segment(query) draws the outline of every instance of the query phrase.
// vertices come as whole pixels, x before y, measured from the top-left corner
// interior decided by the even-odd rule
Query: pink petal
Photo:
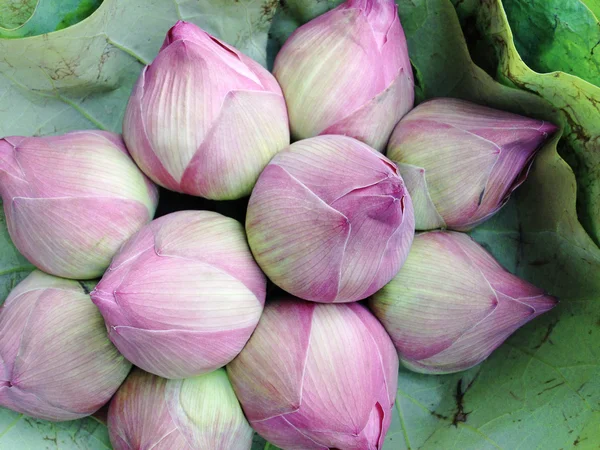
[[[296,142],[286,150],[280,153],[271,162],[281,167],[326,203],[329,204],[353,190],[370,186],[390,178],[398,174],[395,165],[368,146],[352,138],[343,136],[324,135]]]
[[[320,134],[325,135],[330,134],[351,136],[369,145],[379,151],[383,152],[394,127],[403,116],[413,107],[414,99],[414,84],[405,69],[401,69],[388,87],[358,109],[323,130]]]
[[[230,91],[225,98],[220,114],[207,134],[184,173],[181,182],[181,189],[188,193],[214,199],[233,199],[249,195],[260,173],[275,154],[289,144],[289,132],[285,102],[282,95],[267,92],[247,91]]]
[[[405,218],[404,212],[405,192],[400,178],[380,182],[371,186],[351,192],[332,203],[331,207],[337,210],[349,219],[350,227],[350,234],[344,250],[340,287],[336,300],[341,301],[353,301],[362,299],[367,297],[385,285],[398,271],[400,264],[389,270],[389,278],[379,281],[376,286],[372,283],[378,278],[382,260],[391,239],[397,233]],[[400,234],[411,236],[415,224],[410,224],[409,232]],[[410,240],[402,250],[407,250],[402,256],[407,256]],[[398,247],[393,250],[398,252]]]
[[[301,139],[317,135],[342,118],[347,116],[373,98],[386,87],[383,72],[377,69],[381,66],[380,57],[371,26],[359,10],[338,8],[297,29],[288,39],[276,58],[273,72],[282,87],[288,107],[292,136]]]
[[[365,339],[370,333],[351,308],[337,305],[318,305],[315,309],[313,315],[310,341],[304,376],[302,402],[298,412],[287,414],[286,419],[293,425],[318,442],[323,442],[330,447],[338,447],[337,443],[320,441],[318,431],[337,433],[348,435],[359,435],[368,422],[374,401],[379,395],[385,383],[378,350],[373,340]]]
[[[262,173],[250,199],[246,221],[249,242],[255,256],[274,283],[302,298],[321,301],[333,301],[337,295],[344,247],[350,231],[347,218],[327,205],[279,165],[270,164]]]
[[[279,447],[289,450],[329,450],[329,446],[317,442],[311,438],[305,435],[303,431],[298,429],[286,420],[285,416],[276,416],[268,419],[257,421],[251,421],[251,425],[260,435],[264,437],[270,442]]]
[[[111,401],[108,416],[108,428],[111,442],[116,450],[144,449],[148,448],[167,450],[179,449],[184,450],[191,450],[184,437],[174,424],[169,414],[165,397],[165,388],[167,380],[150,374],[136,368],[130,374]]]
[[[218,268],[203,262],[179,257],[159,256],[154,252],[148,251],[137,258],[119,285],[113,288],[113,294],[118,305],[122,308],[130,326],[153,330],[185,330],[202,332],[231,331],[238,329],[253,328],[258,322],[262,309],[262,305],[251,291],[234,277]]]
[[[249,290],[253,292],[259,302],[264,305],[266,290],[266,278],[254,260],[247,243],[244,230],[239,222],[216,213],[205,211],[183,211],[173,215],[168,216],[168,220],[161,220],[159,225],[155,220],[156,237],[155,250],[159,255],[191,258],[201,261],[227,273],[245,285]],[[147,244],[139,244],[142,248]],[[197,238],[202,235],[202,239]]]
[[[277,415],[289,413],[297,410],[302,404],[303,380],[315,304],[287,299],[269,303],[262,316],[259,325],[242,353],[227,366],[230,379],[246,415],[250,421],[261,421]]]
[[[156,331],[124,326],[112,326],[109,335],[114,344],[125,357],[144,370],[166,378],[186,378],[215,370],[230,362],[243,348],[254,329],[253,327],[222,331],[204,332],[177,330]]]
[[[429,358],[414,362],[417,367],[433,368],[438,373],[444,373],[464,370],[482,361],[505,340],[520,327],[537,316],[535,310],[527,305],[513,300],[501,294],[498,294],[499,302],[494,312],[478,323],[474,323],[471,329],[466,332],[447,349]]]
[[[21,253],[37,266],[47,272],[59,276],[88,279],[101,275],[121,244],[149,220],[149,211],[143,204],[133,201],[110,198],[54,198],[40,199],[16,197],[12,202],[7,222],[11,238]]]
[[[432,229],[447,228],[443,218],[439,214],[431,198],[427,184],[426,170],[420,167],[402,163],[398,163],[398,169],[410,193],[411,202],[414,206],[414,211],[415,225],[417,230],[428,230]]]
[[[142,102],[145,85],[145,78],[148,67],[145,67],[135,85],[128,103],[124,118],[123,127],[123,137],[133,158],[144,173],[158,184],[171,190],[180,191],[179,184],[167,170],[155,153],[147,133],[142,110]]]

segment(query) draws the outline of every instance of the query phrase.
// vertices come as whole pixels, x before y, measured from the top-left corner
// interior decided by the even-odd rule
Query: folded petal
[[[370,306],[389,332],[402,358],[420,360],[436,355],[452,345],[466,330],[492,313],[497,305],[496,295],[482,275],[456,243],[444,233],[432,232],[416,236],[406,262],[396,277],[378,293],[370,303]]]
[[[46,401],[51,405],[63,408],[85,416],[100,408],[112,395],[130,370],[130,365],[125,363],[124,359],[106,337],[106,333],[101,315],[92,303],[86,299],[83,293],[77,298],[65,298],[63,291],[50,289],[39,299],[27,322],[27,327],[24,331],[12,376],[12,384]],[[78,342],[76,354],[72,342]],[[64,403],[67,398],[68,404]]]
[[[470,367],[482,361],[516,330],[536,316],[534,309],[527,305],[515,301],[498,293],[499,302],[494,312],[481,321],[473,324],[472,328],[464,333],[451,347],[431,357],[417,361],[408,361],[409,366],[418,371],[422,368],[437,373],[444,373],[453,372]]]
[[[123,130],[123,137],[133,158],[142,171],[156,183],[171,190],[180,191],[179,182],[168,171],[155,152],[147,132],[142,107],[142,103],[145,86],[145,77],[148,69],[146,66],[142,71],[134,87],[124,115]]]
[[[23,139],[17,151],[17,159],[32,187],[31,196],[40,198],[57,197],[114,197],[140,201],[149,209],[149,215],[153,214],[156,204],[149,195],[146,179],[130,158],[119,136],[111,133],[92,131],[78,131],[59,136]]]
[[[252,427],[262,436],[268,438],[268,441],[281,448],[292,450],[329,450],[330,446],[317,442],[286,420],[285,415],[277,416],[263,420],[257,421],[251,421]]]
[[[364,340],[370,333],[351,308],[334,305],[318,305],[313,313],[311,335],[305,370],[301,408],[298,412],[286,415],[286,419],[297,428],[316,441],[321,442],[312,431],[337,432],[352,436],[359,435],[368,422],[373,405],[373,399],[377,398],[385,380],[377,348],[374,341]],[[331,447],[344,448],[335,442],[322,442]]]
[[[320,133],[324,135],[330,134],[351,136],[369,145],[380,152],[384,152],[387,143],[395,125],[413,107],[414,99],[414,83],[404,67],[395,77],[388,87],[349,115],[334,123]]]
[[[160,256],[153,252],[146,252],[137,259],[119,285],[114,287],[113,294],[117,303],[123,310],[123,314],[128,317],[130,326],[152,330],[183,330],[209,332],[242,329],[255,326],[259,319],[262,311],[262,305],[251,291],[233,276],[215,267],[200,261],[167,256]]]
[[[396,265],[395,270],[390,270],[391,276],[374,287],[373,283],[378,277],[382,259],[390,240],[398,231],[405,217],[404,212],[405,192],[401,180],[381,182],[365,188],[352,191],[331,204],[331,206],[347,217],[350,225],[350,234],[345,246],[341,274],[342,274],[339,292],[337,299],[341,301],[353,301],[363,299],[378,290],[392,278],[399,268],[400,264]],[[399,247],[393,249],[406,254],[401,250],[408,250],[409,244],[406,249]]]
[[[426,169],[408,164],[402,163],[398,163],[398,169],[409,191],[414,209],[415,226],[417,230],[428,230],[441,228],[445,228],[446,224],[444,220],[438,212],[431,198],[428,187]]]
[[[292,134],[297,140],[317,135],[340,119],[347,116],[374,97],[386,87],[382,71],[373,69],[380,68],[379,53],[371,50],[377,47],[371,26],[362,13],[356,9],[336,9],[297,29],[288,39],[276,58],[273,72],[282,87],[287,102]]]
[[[426,168],[429,193],[439,215],[443,217],[449,227],[459,228],[475,214],[481,203],[490,174],[499,157],[501,149],[494,143],[450,125],[422,120],[418,122],[412,116],[410,121],[400,123],[389,142],[388,155],[393,161]]]
[[[345,244],[350,232],[348,219],[340,213],[328,206],[319,198],[279,165],[271,164],[263,172],[250,199],[246,221],[246,228],[251,249],[255,257],[274,283],[286,290],[292,289],[295,294],[303,298],[324,301],[333,301],[338,293],[341,267]]]
[[[11,237],[22,254],[38,267],[49,273],[60,276],[84,279],[90,279],[101,275],[121,244],[138,230],[142,224],[149,220],[149,213],[147,208],[139,202],[112,198],[81,198],[71,197],[38,199],[18,197],[13,199],[9,211],[7,223]],[[65,230],[71,230],[67,238]]]
[[[254,261],[247,242],[244,229],[239,222],[216,213],[205,211],[183,211],[165,221],[161,221],[162,226],[156,227],[155,250],[159,255],[192,258],[201,261],[227,273],[243,283],[255,295],[259,302],[264,303],[266,292],[266,278]],[[201,241],[197,236],[202,236]]]
[[[276,153],[289,145],[289,132],[285,102],[282,95],[269,92],[247,91],[231,91],[226,95],[220,114],[207,134],[184,173],[181,182],[181,189],[187,193],[213,199],[235,199],[249,194],[262,170]]]
[[[352,190],[367,187],[396,175],[396,167],[388,160],[363,143],[349,137],[328,135],[296,142],[287,150],[280,153],[273,159],[272,163],[284,168],[290,175],[299,181],[326,203],[330,204]]]
[[[177,428],[170,416],[165,397],[166,379],[148,373],[136,368],[129,375],[114,397],[110,404],[107,423],[111,442],[116,450],[128,450],[134,448],[145,449],[170,450],[174,449],[191,450],[184,436]]]
[[[137,366],[147,371],[169,379],[179,379],[213,371],[229,363],[232,355],[237,355],[245,345],[255,327],[241,328],[234,330],[207,332],[200,332],[181,330],[156,331],[124,326],[112,326],[109,335],[121,353],[129,360],[135,361]]]
[[[166,392],[166,401],[172,418],[179,431],[183,433],[192,448],[222,450],[249,450],[252,444],[253,431],[244,415],[224,369],[219,369],[208,374],[182,380],[171,380],[167,383]]]
[[[303,404],[303,380],[311,332],[314,304],[289,300],[281,300],[270,303],[263,313],[259,325],[242,353],[227,366],[229,376],[236,393],[242,404],[246,415],[250,421],[262,421],[278,415],[294,412]],[[261,367],[260,371],[249,368]]]

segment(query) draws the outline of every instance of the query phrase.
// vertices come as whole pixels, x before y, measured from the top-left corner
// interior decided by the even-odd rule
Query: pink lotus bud
[[[212,212],[202,211],[179,211],[155,220],[146,226],[123,246],[114,258],[107,272],[92,293],[92,299],[104,316],[111,340],[126,358],[144,370],[166,378],[186,378],[214,370],[225,365],[241,351],[257,324],[263,309],[266,291],[266,279],[254,261],[247,245],[243,228],[237,221]]]
[[[252,427],[267,440],[286,450],[321,450],[331,448],[350,450],[381,450],[390,422],[397,389],[398,359],[392,343],[382,326],[366,308],[358,303],[329,305],[287,299],[268,303],[257,328],[243,351],[227,367],[231,382]]]
[[[0,193],[3,200],[9,233],[17,249],[34,265],[46,272],[66,278],[90,279],[100,276],[108,266],[118,247],[153,217],[158,201],[157,189],[136,166],[129,156],[120,136],[107,132],[92,130],[69,133],[61,136],[29,138],[23,137],[7,137],[0,140]]]
[[[246,224],[249,243],[256,260],[270,279],[284,290],[303,299],[321,302],[346,302],[364,299],[382,287],[394,277],[406,258],[414,235],[414,220],[411,200],[395,165],[368,146],[352,138],[340,136],[320,136],[294,143],[275,157],[263,171],[249,201]]]
[[[415,208],[416,229],[421,230],[447,228],[467,230],[481,223],[497,212],[508,200],[511,193],[526,179],[536,151],[557,128],[553,124],[481,106],[459,99],[441,98],[423,103],[410,112],[396,127],[388,145],[388,157],[396,162],[410,192]]]
[[[414,84],[405,36],[397,12],[397,7],[393,0],[348,0],[340,6],[300,27],[289,38],[276,57],[273,73],[282,87],[287,104],[292,135],[297,139],[309,138],[320,134],[335,134],[351,136],[366,143],[379,151],[383,151],[395,124],[412,108],[414,99]]]
[[[123,125],[124,138],[132,155],[142,170],[157,183],[171,190],[213,199],[235,199],[249,194],[261,171],[274,155],[289,144],[288,118],[282,92],[274,77],[260,65],[234,48],[205,32],[193,24],[180,21],[168,33],[159,54],[152,63],[143,70],[129,101]]]
[[[408,259],[396,277],[370,300],[370,307],[383,324],[393,340],[403,364],[414,371],[439,374],[456,372],[467,369],[483,361],[517,329],[536,317],[554,307],[557,301],[537,288],[504,270],[494,258],[468,236],[462,233],[437,231],[416,236]]]
[[[111,442],[115,450],[147,449],[160,450],[249,450],[252,443],[253,432],[245,417],[224,369],[220,369],[197,377],[180,380],[169,380],[155,376],[138,369],[134,369],[112,400],[108,414],[108,427]]]
[[[16,286],[0,309],[0,405],[36,418],[54,421],[74,420],[92,414],[108,401],[126,377],[131,366],[112,344],[108,338],[102,317],[90,300],[89,295],[78,282],[58,278],[36,271]]]

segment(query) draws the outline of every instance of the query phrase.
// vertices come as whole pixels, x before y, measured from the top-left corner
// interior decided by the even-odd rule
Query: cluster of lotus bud
[[[282,449],[334,449],[381,450],[391,420],[400,362],[414,371],[435,374],[461,371],[481,362],[516,330],[556,304],[555,298],[504,270],[486,251],[463,232],[493,216],[526,177],[536,152],[556,129],[555,125],[455,99],[434,99],[413,108],[414,86],[405,38],[393,0],[350,0],[296,30],[275,59],[274,75],[236,49],[189,23],[179,21],[169,32],[155,60],[144,68],[128,102],[122,134],[85,130],[52,137],[6,137],[0,141],[0,189],[10,235],[17,249],[39,269],[18,285],[0,308],[0,405],[44,420],[73,420],[93,413],[113,397],[108,414],[110,439],[116,449],[182,449],[249,450],[254,430]],[[250,196],[245,224],[210,211],[179,211],[153,220],[159,196],[153,182],[173,191],[219,200]],[[267,278],[291,295],[266,302]],[[102,278],[90,294],[76,279]],[[415,230],[444,229],[415,236]],[[133,363],[137,366],[121,387]],[[369,309],[356,301],[367,299]]]

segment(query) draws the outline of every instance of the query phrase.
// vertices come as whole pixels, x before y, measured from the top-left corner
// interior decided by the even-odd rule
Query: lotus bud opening
[[[246,230],[250,246],[257,262],[272,281],[287,292],[304,299],[321,302],[348,302],[364,299],[382,287],[395,276],[407,256],[414,234],[414,220],[411,199],[395,165],[386,158],[365,144],[349,137],[339,136],[319,136],[297,142],[278,154],[263,171],[251,195],[246,220]]]
[[[0,189],[10,235],[17,249],[33,264],[47,273],[67,278],[88,279],[99,277],[109,265],[119,246],[153,218],[158,199],[157,187],[148,180],[131,159],[119,135],[95,130],[68,133],[62,136],[40,137],[7,137],[0,140]]]
[[[370,307],[389,333],[397,349],[402,363],[409,368],[417,372],[441,374],[465,370],[483,361],[518,328],[554,307],[557,301],[543,291],[509,273],[496,262],[493,257],[467,235],[456,232],[437,231],[416,235],[408,259],[396,277],[369,301]]]
[[[128,374],[131,364],[121,355],[110,341],[101,315],[90,299],[89,295],[78,282],[59,278],[35,270],[14,289],[0,308],[0,405],[36,418],[53,421],[75,420],[92,414],[109,401]]]
[[[253,432],[245,417],[224,369],[220,369],[200,376],[179,380],[167,380],[135,368],[112,399],[108,414],[108,429],[111,442],[115,450],[145,449],[166,450],[250,450],[252,443]]]
[[[361,449],[381,450],[390,423],[396,395],[398,376],[398,358],[392,342],[382,326],[366,308],[358,303],[344,304],[321,304],[292,299],[283,299],[268,303],[256,331],[238,357],[227,366],[229,377],[251,426],[268,441],[286,450]]]
[[[157,183],[170,190],[217,200],[234,199],[248,195],[262,170],[275,153],[289,145],[289,127],[284,97],[275,78],[259,64],[232,47],[212,36],[193,24],[180,21],[168,33],[161,49],[154,61],[144,69],[134,89],[125,114],[123,129],[124,138],[133,157],[144,172]]]
[[[205,211],[179,211],[155,220],[146,226],[123,246],[113,260],[107,272],[92,293],[92,298],[105,318],[110,338],[123,355],[137,366],[151,373],[167,378],[186,378],[208,372],[223,366],[235,357],[244,346],[257,324],[263,309],[266,290],[266,279],[253,259],[247,244],[243,228],[239,222],[216,213]]]
[[[404,117],[396,127],[388,145],[388,157],[397,163],[413,200],[417,230],[444,228],[467,230],[481,223],[497,212],[508,200],[511,193],[525,181],[537,150],[558,128],[553,124],[482,106],[462,100],[446,98],[440,98],[424,102]]]
[[[414,82],[404,33],[398,15],[397,6],[393,0],[349,0],[338,7],[298,28],[288,39],[276,57],[273,72],[283,89],[289,114],[291,131],[294,138],[303,139],[322,134],[335,134],[351,136],[366,143],[379,151],[383,151],[394,126],[413,107],[414,95]]]

